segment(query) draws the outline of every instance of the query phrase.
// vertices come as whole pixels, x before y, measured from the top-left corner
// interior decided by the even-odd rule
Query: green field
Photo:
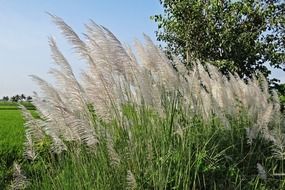
[[[10,181],[11,175],[11,168],[14,161],[22,160],[23,148],[23,144],[25,136],[24,135],[24,129],[23,125],[24,121],[21,112],[18,108],[17,103],[7,102],[0,102],[0,159],[0,189],[4,189],[7,182]],[[26,105],[32,108],[31,103],[23,103]]]
[[[23,121],[21,113],[19,110],[0,110],[0,121],[1,131],[0,136],[1,156],[2,154],[3,149],[6,151],[13,149],[19,149],[19,145],[22,145],[23,139],[24,138]]]
[[[35,106],[30,102],[20,102],[18,103],[14,102],[10,102],[0,101],[0,110],[18,110],[18,105],[19,103],[24,106],[29,110],[35,110]]]

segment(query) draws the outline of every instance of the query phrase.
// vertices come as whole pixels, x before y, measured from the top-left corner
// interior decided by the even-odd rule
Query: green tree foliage
[[[184,63],[189,64],[191,58],[198,58],[201,60],[210,61],[218,66],[222,71],[227,72],[227,71],[236,72],[242,77],[249,77],[258,71],[262,72],[266,77],[270,74],[270,70],[264,65],[267,63],[276,68],[285,70],[284,64],[285,60],[285,1],[273,0],[243,0],[239,1],[223,0],[159,0],[164,8],[164,14],[156,15],[151,18],[158,24],[157,39],[166,43],[166,51],[168,55],[173,54],[177,55],[184,60]]]
[[[279,94],[281,106],[281,110],[284,114],[285,112],[285,83],[281,84],[275,84],[274,88],[277,89],[277,90]]]
[[[3,96],[2,100],[5,101],[9,101],[9,97],[7,96]]]
[[[28,100],[26,101],[31,101],[32,99],[32,97],[30,96],[27,97],[23,94],[20,95],[18,94],[13,96],[9,99],[13,102],[24,101]]]
[[[23,94],[20,95],[20,100],[23,101],[27,100],[26,99],[26,96]]]
[[[29,102],[33,101],[32,100],[32,97],[31,96],[27,96],[26,100]]]

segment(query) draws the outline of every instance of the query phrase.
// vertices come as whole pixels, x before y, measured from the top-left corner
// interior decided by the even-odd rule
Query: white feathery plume
[[[60,154],[62,152],[67,150],[67,147],[56,132],[55,128],[59,127],[58,126],[58,123],[51,121],[46,121],[45,124],[45,126],[43,126],[43,129],[47,135],[51,137],[52,142],[51,147],[51,151],[56,154]],[[71,139],[66,138],[66,136],[65,134],[61,135],[64,136],[65,139],[69,140]]]
[[[107,147],[109,158],[111,162],[111,164],[114,168],[115,167],[119,165],[121,161],[120,162],[120,158],[114,147],[114,145],[112,137],[111,138],[110,134],[107,133],[106,139]]]
[[[34,104],[37,109],[37,113],[39,114],[40,118],[44,119],[49,115],[51,111],[50,110],[50,104],[48,104],[48,102],[41,98],[39,96],[36,92],[33,92],[33,96],[32,100],[33,106]]]
[[[120,41],[116,38],[112,32],[111,32],[106,28],[102,26],[101,26],[106,34],[106,35],[110,42],[111,47],[108,48],[114,51],[110,52],[113,57],[113,59],[111,60],[115,61],[115,64],[122,68],[124,71],[125,72],[121,73],[123,76],[127,77],[129,81],[133,80],[133,68],[134,66],[132,61],[133,61],[129,56],[129,55],[126,50],[122,45]]]
[[[72,139],[78,135],[75,130],[71,130],[66,124],[65,122],[68,117],[71,113],[69,106],[68,101],[64,101],[62,98],[64,97],[63,94],[60,94],[59,90],[56,89],[47,83],[47,82],[40,78],[36,76],[32,76],[32,77],[38,84],[41,88],[43,92],[46,96],[42,101],[42,102],[39,101],[35,103],[40,103],[40,107],[39,108],[40,112],[42,112],[48,121],[46,126],[45,129],[51,133],[54,134],[59,134],[57,135],[52,135],[56,138],[58,138],[54,136],[59,136],[64,135],[62,136],[66,138],[66,140]]]
[[[237,106],[239,106],[237,102],[236,101],[234,94],[231,89],[231,85],[229,81],[225,76],[223,79],[223,86],[224,84],[223,90],[224,92],[222,98],[225,111],[229,114],[234,115],[238,114],[239,110],[236,109]],[[233,104],[234,102],[234,106],[232,106]]]
[[[72,28],[63,21],[62,18],[59,17],[48,13],[51,17],[56,26],[61,30],[61,32],[66,38],[73,46],[78,54],[83,58],[89,61],[90,57],[89,58],[88,50],[85,43],[81,40],[79,36],[74,32]]]
[[[259,163],[257,163],[258,177],[259,175],[260,179],[265,180],[267,179],[267,174],[263,166]]]
[[[202,89],[201,91],[202,107],[203,111],[202,112],[204,116],[204,118],[208,120],[209,119],[211,118],[212,114],[212,101],[210,96],[206,91]]]
[[[27,132],[37,141],[41,141],[44,137],[44,133],[41,127],[40,121],[42,120],[34,119],[34,118],[29,111],[30,110],[27,110],[25,106],[21,105],[19,105],[19,107],[21,110],[25,120],[25,124],[24,125],[26,129],[26,133]]]
[[[118,40],[114,39],[110,33],[105,31],[104,29],[93,22],[90,23],[92,24],[86,25],[87,31],[86,37],[88,40],[90,48],[90,56],[93,62],[89,65],[90,69],[90,73],[83,74],[85,78],[91,78],[87,76],[93,75],[97,79],[95,88],[88,87],[88,93],[92,98],[92,91],[96,93],[97,98],[93,97],[93,101],[97,101],[95,99],[102,99],[106,99],[105,104],[107,106],[107,110],[113,108],[119,110],[119,106],[118,104],[120,101],[118,91],[119,87],[115,80],[120,75],[124,75],[125,71],[125,67],[123,63],[127,60],[121,60],[125,57],[127,57],[127,53],[120,48],[121,44],[118,44]],[[117,60],[111,52],[109,52],[113,49],[118,49],[115,51],[120,51],[121,53],[119,56],[117,53]],[[86,86],[93,86],[91,81],[85,80]],[[129,63],[131,58],[126,58]],[[110,98],[108,101],[106,97]]]
[[[101,68],[101,72],[107,68],[106,73],[107,71],[107,77],[111,73],[115,75],[121,75],[125,77],[130,81],[134,81],[133,69],[134,71],[134,64],[133,61],[135,60],[130,58],[128,53],[123,47],[120,41],[106,28],[102,26],[97,25],[95,22],[91,21],[90,25],[86,25],[87,30],[87,34],[86,36],[91,43],[90,43],[92,51],[91,55],[97,64],[98,62],[98,56],[108,64],[102,65],[98,64]]]
[[[14,162],[13,167],[13,180],[10,186],[11,189],[15,190],[26,189],[28,185],[28,181],[26,176],[23,173],[21,169],[21,167],[18,163]]]
[[[239,78],[235,78],[235,76],[233,74],[229,73],[229,83],[232,93],[233,91],[234,96],[238,98],[238,100],[243,102],[243,99],[245,98],[242,98],[243,96],[241,89],[241,86],[239,86],[243,83],[239,83],[240,79]]]
[[[258,124],[260,128],[265,129],[267,129],[267,126],[270,121],[272,117],[273,109],[273,105],[271,104],[269,104],[267,108],[262,112],[260,114],[258,118],[258,123],[256,124]]]
[[[127,183],[127,189],[131,190],[135,190],[137,187],[137,185],[135,177],[133,173],[129,170],[127,172],[127,179],[126,177]]]
[[[37,157],[36,151],[34,147],[34,143],[33,143],[31,135],[27,132],[25,134],[26,140],[24,144],[24,149],[25,147],[23,155],[25,159],[29,160],[34,161]]]
[[[170,62],[162,51],[156,46],[154,44],[148,35],[144,35],[145,43],[146,43],[145,48],[148,58],[149,56],[149,61],[148,65],[153,65],[153,68],[155,68],[154,72],[158,75],[159,79],[165,87],[169,90],[175,90],[178,83],[178,77],[177,73],[174,69]],[[143,60],[146,57],[142,57]]]
[[[285,160],[285,136],[283,131],[281,130],[284,130],[284,126],[283,128],[279,127],[280,128],[274,128],[271,132],[272,137],[273,135],[272,141],[274,145],[273,148],[273,156],[276,158],[280,160]],[[283,120],[283,127],[285,123],[285,120]]]
[[[228,78],[222,76],[218,69],[212,65],[206,64],[207,69],[197,60],[193,61],[193,68],[189,71],[176,57],[173,63],[169,61],[159,48],[154,45],[150,38],[146,35],[144,45],[137,41],[135,43],[136,54],[128,47],[124,48],[120,41],[106,28],[92,21],[86,25],[86,32],[85,36],[86,42],[82,41],[79,37],[61,18],[51,15],[54,21],[68,41],[72,44],[79,55],[87,61],[88,67],[87,71],[83,72],[83,83],[78,82],[67,60],[59,50],[54,40],[50,38],[50,44],[54,62],[58,65],[60,69],[52,69],[51,72],[62,88],[55,88],[40,78],[34,76],[33,79],[39,84],[44,94],[44,98],[35,98],[34,103],[45,119],[44,132],[52,137],[53,141],[57,148],[53,148],[55,152],[60,152],[62,140],[70,141],[75,140],[93,147],[98,143],[97,127],[88,106],[92,104],[98,117],[108,121],[115,117],[121,117],[122,105],[126,103],[142,104],[155,110],[163,116],[163,97],[170,99],[174,91],[178,91],[181,96],[182,108],[190,112],[200,114],[206,119],[211,117],[212,113],[216,114],[225,126],[230,125],[226,115],[240,113],[241,109],[247,110],[249,114],[254,120],[254,126],[247,133],[250,143],[260,132],[265,139],[277,142],[279,138],[267,127],[277,114],[278,104],[276,100],[271,101],[267,85],[264,81],[261,85],[255,78],[249,79],[247,84],[236,73],[230,74]],[[174,64],[178,72],[171,65]],[[111,152],[112,146],[108,146]]]
[[[137,59],[139,64],[143,66],[146,69],[150,71],[155,72],[157,71],[156,65],[152,64],[151,59],[150,61],[150,57],[148,57],[148,53],[146,52],[145,48],[140,41],[136,40],[134,42],[134,46],[136,51],[136,55],[138,55],[138,58]]]
[[[250,144],[252,144],[254,139],[256,139],[260,131],[259,127],[255,124],[254,126],[250,128],[246,128],[246,135],[248,144],[252,145]]]
[[[274,109],[274,115],[275,119],[274,119],[275,121],[278,120],[276,121],[280,120],[280,108],[281,108],[280,104],[280,100],[277,92],[275,91],[277,90],[273,90],[272,93],[272,101]]]
[[[202,84],[204,87],[206,91],[210,91],[211,87],[212,89],[211,85],[212,81],[211,83],[211,79],[209,75],[205,70],[203,65],[200,63],[195,64],[197,65],[197,72]]]
[[[278,159],[281,160],[283,160],[284,162],[285,158],[285,142],[283,138],[283,142],[278,144],[276,144],[278,143],[274,144],[273,151],[273,156]]]
[[[188,71],[184,64],[182,64],[180,60],[175,56],[173,59],[173,63],[179,74],[182,74],[180,75],[184,76],[188,74]]]
[[[42,120],[41,121],[40,119],[42,128],[45,133],[53,138],[58,138],[58,136],[62,136],[65,140],[69,141],[80,140],[79,136],[76,131],[71,131],[70,127],[66,126],[65,121],[68,119],[65,119],[67,116],[62,117],[61,115],[55,114],[58,110],[47,101],[46,100],[39,97],[37,93],[34,92],[34,95],[32,100],[33,104],[37,107],[37,112]]]
[[[68,97],[66,94],[63,99],[63,95],[62,97],[62,101],[65,101],[70,103],[70,107],[69,105],[68,107],[70,111],[79,110],[84,111],[86,108],[86,99],[84,94],[83,96],[84,91],[80,89],[80,87],[75,84],[68,76],[59,70],[55,69],[56,68],[51,68],[49,72],[49,73],[53,75],[56,80],[57,78],[57,86],[58,84],[60,89],[61,87],[62,94],[68,93]]]
[[[74,132],[70,131],[68,132],[70,133],[63,132],[65,133],[60,133],[60,131],[65,131],[66,129],[63,125],[59,125],[60,123],[54,117],[50,112],[54,110],[50,109],[53,107],[46,101],[45,101],[38,96],[37,93],[34,93],[33,102],[35,106],[36,106],[38,110],[37,110],[42,120],[38,120],[40,123],[41,128],[42,128],[46,135],[50,136],[52,140],[52,151],[56,153],[59,153],[67,149],[65,145],[59,137],[59,136],[63,135],[66,140],[74,140],[74,138],[68,136],[74,136]],[[65,128],[60,130],[59,127],[63,128]],[[57,115],[56,118],[58,117]]]
[[[25,134],[26,140],[24,144],[25,149],[23,155],[24,153],[24,157],[29,160],[34,161],[36,158],[37,157],[34,145],[35,143],[39,143],[44,138],[44,134],[41,123],[42,123],[42,121],[38,119],[34,119],[30,112],[22,105],[18,105],[21,110],[25,120],[24,126],[25,128]]]
[[[67,60],[58,48],[56,43],[54,39],[55,38],[50,37],[49,39],[49,43],[50,49],[52,53],[51,55],[54,61],[54,63],[58,65],[64,73],[65,75],[66,73],[67,77],[73,77],[71,78],[75,79],[75,77],[71,67]]]
[[[207,65],[206,63],[207,69],[210,75],[210,77],[220,83],[221,83],[222,79],[222,75],[221,72],[219,72],[218,68],[211,64],[207,63]]]
[[[51,51],[52,53],[52,57],[57,65],[60,66],[60,71],[56,70],[57,69],[52,69],[51,72],[58,80],[56,81],[62,84],[62,88],[63,87],[67,88],[64,90],[69,93],[69,101],[71,101],[74,106],[78,108],[79,107],[86,105],[86,102],[83,89],[79,83],[78,83],[74,74],[71,67],[66,59],[63,55],[59,50],[53,38],[50,38],[49,42]]]
[[[54,138],[57,136],[52,136],[52,138],[51,151],[56,154],[60,154],[68,149],[67,148],[66,146],[60,138]]]
[[[83,80],[84,82],[84,86],[87,96],[90,101],[94,106],[95,110],[99,117],[100,117],[107,120],[107,119],[111,117],[110,113],[112,113],[111,108],[111,103],[110,99],[112,98],[108,98],[106,97],[110,97],[108,91],[107,93],[104,86],[101,82],[100,83],[101,79],[98,79],[96,75],[89,74],[85,73],[82,73]]]
[[[201,95],[201,83],[199,77],[198,69],[197,68],[197,64],[195,64],[192,72],[189,73],[186,78],[187,80],[188,86],[185,92],[187,93],[187,95],[191,97],[191,103],[192,103],[194,107],[198,107],[198,103]]]
[[[43,120],[37,120],[39,121],[42,128],[45,133],[46,134],[51,137],[53,143],[52,150],[56,150],[54,152],[58,153],[62,151],[67,149],[63,142],[62,141],[59,137],[60,135],[64,139],[68,141],[72,141],[76,140],[76,141],[80,140],[79,136],[76,132],[66,125],[64,118],[64,117],[59,116],[54,114],[49,113],[54,111],[51,106],[47,102],[42,100],[35,93],[33,100],[34,105],[38,108],[38,112]]]
[[[71,126],[76,129],[79,135],[81,141],[83,141],[88,147],[92,148],[96,148],[96,147],[99,142],[97,138],[97,135],[95,131],[94,126],[93,127],[91,122],[90,124],[90,118],[87,117],[89,116],[87,116],[80,118],[81,117],[77,117],[73,118],[69,124]]]
[[[78,106],[76,111],[73,110],[77,107],[69,108],[72,106],[77,106],[73,104],[70,105],[69,102],[65,102],[62,100],[63,94],[59,94],[59,91],[54,88],[38,77],[34,76],[33,78],[37,80],[46,94],[50,95],[47,100],[52,106],[50,107],[51,111],[47,116],[50,121],[47,126],[46,129],[53,132],[51,133],[56,133],[60,134],[58,136],[63,135],[64,140],[79,140],[85,142],[90,146],[94,146],[97,142],[96,137],[94,129],[88,116],[87,113],[82,112],[83,110],[87,112],[86,108],[87,104],[81,99],[79,108]],[[57,135],[53,134],[55,145],[59,145],[61,142],[57,137]],[[68,107],[65,106],[69,105]]]
[[[87,25],[85,25],[87,30],[87,34],[84,36],[87,38],[88,42],[88,46],[90,47],[90,51],[89,54],[93,61],[96,65],[102,74],[106,77],[105,73],[114,74],[114,72],[117,72],[122,74],[124,71],[122,66],[121,64],[121,68],[116,62],[114,64],[114,61],[111,56],[112,56],[110,51],[112,51],[111,48],[112,47],[109,40],[108,40],[106,35],[103,29],[95,23],[91,21],[91,23]]]
[[[59,91],[49,84],[44,80],[37,76],[33,75],[31,75],[32,79],[38,84],[42,91],[45,96],[45,101],[49,102],[55,109],[62,110],[64,111],[66,109],[66,105],[68,105],[69,104],[65,104],[63,99],[61,98],[64,97],[60,95]]]
[[[224,87],[224,82],[223,78],[221,74],[216,67],[212,66],[214,65],[207,64],[207,68],[209,75],[210,73],[210,78],[211,78],[208,83],[209,83],[211,93],[213,97],[218,104],[219,107],[224,109],[226,106],[224,101],[226,94],[225,96],[226,91],[225,93],[226,90],[222,90]],[[206,71],[203,72],[207,73]]]
[[[65,88],[66,86],[65,92],[69,95],[67,99],[70,105],[70,111],[73,112],[69,114],[68,119],[69,119],[67,125],[71,127],[79,135],[81,140],[87,142],[88,145],[94,145],[98,142],[94,137],[96,132],[93,130],[93,126],[89,126],[88,123],[93,121],[88,121],[89,117],[87,116],[89,111],[87,107],[87,102],[84,91],[80,84],[78,83],[74,74],[68,62],[58,49],[55,42],[51,38],[50,43],[51,49],[53,53],[53,57],[56,63],[61,66],[61,71],[54,69],[51,70],[52,74],[54,74],[58,81],[62,83]]]
[[[266,97],[270,97],[268,87],[269,86],[268,83],[267,79],[265,77],[262,73],[258,73],[260,81],[260,87],[263,93],[263,95],[268,96]]]

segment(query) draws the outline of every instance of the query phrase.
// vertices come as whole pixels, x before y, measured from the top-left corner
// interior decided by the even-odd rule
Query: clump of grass
[[[88,69],[82,73],[83,79],[80,83],[75,76],[67,60],[58,48],[55,41],[51,38],[50,43],[53,60],[59,68],[51,69],[51,74],[55,76],[58,86],[53,86],[37,76],[32,76],[42,89],[42,96],[35,95],[33,99],[41,119],[35,119],[23,108],[27,121],[26,126],[27,147],[25,155],[31,155],[26,162],[32,162],[31,166],[26,165],[26,171],[31,183],[29,188],[34,189],[183,189],[279,189],[285,188],[285,181],[280,174],[284,172],[284,119],[280,112],[277,95],[268,91],[268,86],[264,77],[248,79],[247,83],[234,74],[223,76],[214,66],[193,61],[193,70],[188,70],[177,60],[169,61],[161,51],[145,35],[145,44],[136,41],[136,54],[129,48],[124,48],[114,35],[107,29],[92,22],[86,25],[85,42],[61,19],[52,15],[54,21],[76,52],[88,65]],[[43,142],[48,142],[46,147]]]

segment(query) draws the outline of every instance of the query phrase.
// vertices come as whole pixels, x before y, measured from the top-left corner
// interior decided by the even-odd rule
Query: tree
[[[23,94],[21,94],[20,99],[22,101],[26,100],[26,96]]]
[[[1,99],[4,101],[9,101],[9,97],[7,96],[5,96]]]
[[[20,97],[17,93],[17,95],[11,97],[11,101],[14,102],[19,102],[17,101],[21,100],[21,95]]]
[[[12,96],[10,100],[13,102],[17,102],[16,97],[14,96]]]
[[[165,49],[168,55],[173,54],[181,58],[186,65],[191,65],[190,58],[196,58],[213,63],[219,67],[221,71],[225,72],[229,71],[236,72],[242,77],[250,77],[258,71],[262,72],[266,77],[270,74],[270,70],[264,65],[267,63],[276,68],[285,70],[284,64],[285,60],[285,2],[277,0],[243,0],[239,1],[223,0],[159,0],[164,8],[164,14],[156,15],[151,18],[158,23],[157,39],[166,43]]]
[[[273,88],[277,89],[280,99],[281,109],[282,112],[285,113],[285,83],[281,84],[275,84],[275,87]]]
[[[33,101],[32,100],[32,97],[31,96],[27,96],[26,100],[29,102]]]

